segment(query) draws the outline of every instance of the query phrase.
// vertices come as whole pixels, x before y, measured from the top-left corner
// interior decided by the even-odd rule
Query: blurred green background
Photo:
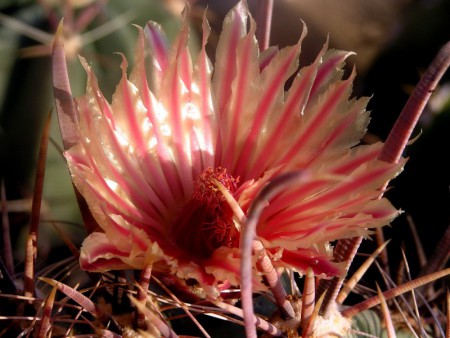
[[[2,1],[0,8],[0,174],[5,183],[16,257],[19,263],[24,253],[23,232],[28,230],[29,215],[34,184],[34,176],[40,137],[46,116],[53,108],[53,95],[51,81],[50,56],[52,39],[60,19],[64,17],[68,67],[73,94],[77,97],[85,92],[86,77],[77,55],[83,55],[94,68],[105,96],[109,99],[120,77],[120,56],[115,52],[122,52],[131,62],[138,30],[131,24],[144,26],[147,20],[156,21],[162,25],[169,37],[174,37],[179,27],[179,16],[174,15],[165,3],[159,1],[133,0],[125,2],[120,0],[104,1]],[[80,244],[85,235],[67,168],[61,152],[62,145],[56,113],[52,112],[51,143],[48,150],[40,231],[39,254],[44,260],[55,246],[64,245],[46,220],[69,222],[61,227],[75,243]],[[102,33],[92,41],[92,33],[98,31]],[[81,224],[75,227],[72,223]]]

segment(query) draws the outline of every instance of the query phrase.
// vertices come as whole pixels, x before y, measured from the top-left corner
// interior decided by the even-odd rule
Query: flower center
[[[228,174],[226,168],[218,167],[214,169],[207,168],[196,178],[194,186],[194,192],[192,196],[180,213],[174,223],[171,233],[172,238],[175,242],[177,247],[185,250],[188,254],[198,258],[208,258],[214,250],[221,246],[234,247],[238,247],[239,234],[233,222],[233,212],[215,183],[219,182],[232,194],[236,191],[238,180]]]

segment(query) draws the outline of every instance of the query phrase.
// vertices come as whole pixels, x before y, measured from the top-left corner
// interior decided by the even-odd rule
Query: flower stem
[[[257,263],[257,267],[259,271],[263,273],[265,281],[267,282],[271,291],[275,298],[276,303],[282,311],[286,319],[291,319],[295,317],[295,313],[293,308],[291,304],[287,298],[287,294],[281,282],[280,276],[275,269],[270,258],[269,258],[263,245],[260,240],[255,240],[253,244],[253,251],[259,255]]]
[[[26,242],[26,247],[24,273],[24,294],[26,297],[30,297],[34,296],[35,284],[34,280],[35,274],[35,267],[37,252],[38,229],[39,227],[40,215],[42,200],[46,161],[50,128],[51,114],[49,114],[45,123],[44,129],[41,137],[37,168],[36,170],[34,191],[33,196],[31,216],[29,233]]]
[[[144,268],[141,273],[139,282],[140,288],[138,288],[137,297],[136,296],[137,301],[141,302],[141,303],[145,304],[147,297],[147,292],[149,288],[152,271],[152,264],[147,264]],[[136,314],[137,328],[146,330],[145,314],[138,310],[137,310]]]
[[[277,194],[293,184],[294,182],[298,182],[308,178],[304,171],[297,171],[281,175],[275,178],[261,190],[261,192],[257,195],[249,209],[248,218],[243,231],[240,246],[242,251],[241,268],[241,300],[244,317],[245,329],[247,338],[256,338],[255,320],[252,295],[253,295],[252,284],[253,271],[252,264],[252,251],[256,234],[256,228],[263,210],[267,206],[267,202]]]
[[[333,253],[333,257],[335,261],[340,262],[346,262],[345,271],[347,272],[353,260],[362,241],[363,237],[354,237],[354,238],[339,240],[337,243]],[[322,306],[321,311],[324,316],[327,316],[332,304],[336,302],[336,299],[343,284],[345,278],[339,277],[333,277],[332,279],[326,280],[324,279],[320,281],[317,294],[321,295],[326,292]]]

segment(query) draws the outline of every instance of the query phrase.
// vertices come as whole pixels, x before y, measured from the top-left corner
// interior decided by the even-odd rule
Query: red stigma
[[[216,181],[220,182],[232,195],[234,193],[237,187],[238,180],[228,174],[226,168],[218,167],[213,170],[212,168],[208,168],[201,173],[197,178],[195,182],[193,198],[197,200],[202,203],[205,203],[209,205],[214,208],[218,204],[226,200],[223,195],[219,190],[216,184]]]
[[[239,235],[233,222],[233,213],[224,196],[217,186],[218,181],[233,195],[237,188],[238,180],[229,174],[225,168],[218,167],[214,169],[210,168],[205,169],[196,179],[194,183],[194,192],[191,198],[180,213],[173,225],[171,236],[175,239],[176,244],[191,254],[200,258],[208,258],[214,250],[221,246],[234,247],[238,246]]]

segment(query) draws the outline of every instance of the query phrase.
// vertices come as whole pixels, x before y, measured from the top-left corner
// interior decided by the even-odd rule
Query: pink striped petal
[[[149,49],[151,53],[151,67],[152,71],[151,76],[151,89],[157,94],[161,86],[161,80],[168,67],[169,63],[169,51],[167,39],[160,25],[154,22],[149,21],[145,27],[145,36],[147,41],[149,45]]]
[[[302,35],[297,45],[283,49],[273,59],[261,74],[260,81],[259,95],[259,100],[254,113],[254,119],[251,123],[250,131],[245,140],[242,149],[236,154],[237,162],[236,172],[239,173],[244,180],[248,177],[255,177],[259,176],[261,172],[252,172],[250,164],[265,154],[265,149],[258,147],[260,143],[264,143],[265,130],[271,130],[274,122],[278,118],[284,98],[285,84],[288,79],[297,70],[301,43],[306,34],[306,29]]]
[[[237,73],[237,68],[236,64],[237,56],[236,56],[239,40],[245,36],[248,16],[248,10],[243,2],[239,2],[225,17],[216,52],[215,73],[213,81],[213,91],[216,95],[216,108],[218,116],[222,116],[225,108],[229,103],[232,91],[232,83]]]
[[[198,122],[193,131],[197,140],[198,146],[198,150],[201,154],[201,162],[195,166],[199,167],[206,168],[215,166],[214,159],[214,153],[216,149],[217,134],[217,119],[214,112],[211,84],[211,78],[213,69],[206,52],[206,45],[210,32],[210,28],[206,18],[206,12],[203,17],[202,26],[203,30],[202,43],[202,48],[197,58],[197,62],[194,69],[192,91],[192,101],[193,105],[198,107],[201,117]]]
[[[137,266],[143,268],[145,265],[148,258],[143,254],[140,256],[133,256],[128,252],[124,252],[117,249],[116,245],[111,243],[104,233],[94,232],[85,239],[80,254],[80,267],[89,271],[100,271],[98,272],[107,271],[113,269],[122,270]],[[159,251],[156,247],[155,253]],[[152,252],[149,249],[149,254]]]
[[[146,152],[142,154],[141,169],[147,179],[152,179],[151,185],[156,189],[163,199],[167,201],[179,199],[179,180],[177,171],[173,163],[170,151],[170,131],[167,119],[167,111],[160,104],[155,96],[150,90],[147,82],[146,59],[146,53],[144,31],[139,27],[139,35],[135,53],[135,65],[130,76],[130,81],[137,87],[146,111],[147,120],[141,125],[142,133],[146,148]],[[158,86],[162,86],[159,82]]]
[[[311,99],[313,100],[325,90],[326,90],[329,85],[342,77],[344,62],[347,57],[356,53],[337,50],[333,50],[325,54],[322,62],[317,73],[316,79],[311,90]]]
[[[220,133],[222,149],[222,157],[220,160],[221,165],[235,172],[237,176],[241,176],[240,172],[236,171],[237,157],[241,149],[250,130],[252,122],[255,117],[254,112],[257,106],[259,97],[259,70],[258,61],[259,52],[255,36],[256,27],[253,19],[250,17],[250,29],[247,35],[238,41],[236,53],[236,76],[233,80],[229,100],[224,108],[220,121]]]

